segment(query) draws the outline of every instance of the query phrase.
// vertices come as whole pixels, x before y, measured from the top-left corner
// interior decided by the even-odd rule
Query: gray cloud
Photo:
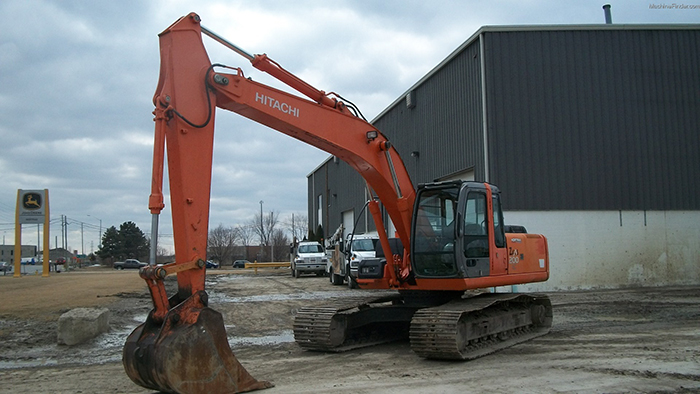
[[[484,24],[580,24],[603,23],[602,3],[551,0],[541,1],[344,1],[329,3],[313,1],[126,1],[4,0],[0,5],[4,25],[0,40],[0,231],[8,244],[13,242],[12,221],[17,189],[49,188],[52,215],[51,244],[60,233],[58,220],[62,214],[71,218],[69,244],[73,249],[89,251],[98,244],[96,227],[100,218],[104,228],[134,220],[147,234],[151,226],[147,206],[150,184],[153,127],[151,102],[159,72],[158,34],[181,16],[195,10],[202,17],[204,25],[251,52],[265,53],[319,89],[338,92],[356,104],[370,120]],[[266,208],[287,215],[293,212],[306,213],[306,175],[328,156],[323,152],[239,116],[219,110],[215,143],[211,214],[211,225],[244,223],[258,211],[260,199]],[[695,23],[699,12],[650,10],[646,2],[611,1],[615,23]],[[248,77],[284,89],[280,83],[253,69],[246,60],[205,38],[211,61],[242,67]],[[167,199],[161,226],[165,243],[172,241]],[[27,244],[36,242],[36,229],[26,228],[22,238]],[[82,240],[79,222],[84,222]]]

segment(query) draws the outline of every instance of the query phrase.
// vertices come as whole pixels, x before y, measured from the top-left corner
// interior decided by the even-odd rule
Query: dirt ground
[[[229,269],[210,271],[207,282],[211,306],[223,314],[230,343],[238,359],[256,378],[273,382],[275,386],[264,393],[445,393],[470,392],[513,393],[621,393],[700,392],[700,287],[673,287],[550,293],[554,308],[554,323],[550,334],[471,362],[451,362],[424,360],[412,353],[407,342],[399,342],[338,354],[304,352],[293,342],[292,317],[302,305],[326,303],[329,299],[365,294],[342,286],[332,286],[326,278],[308,277],[292,278],[288,269],[265,269],[256,275],[247,270]],[[135,272],[93,268],[55,274],[48,278],[0,276],[0,393],[148,393],[126,377],[121,362],[121,349],[126,337],[137,324],[144,321],[151,305],[145,285]],[[110,309],[110,331],[87,343],[71,347],[56,345],[57,320],[61,313],[83,306],[100,306]]]

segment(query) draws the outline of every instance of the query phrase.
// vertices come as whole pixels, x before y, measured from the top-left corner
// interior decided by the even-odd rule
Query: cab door
[[[460,197],[459,212],[457,220],[461,222],[458,228],[458,238],[456,256],[466,278],[475,278],[496,275],[507,275],[508,266],[507,252],[500,198],[500,193],[496,187],[485,183],[470,183],[461,190]]]
[[[490,275],[504,275],[508,273],[508,255],[503,221],[503,217],[500,200],[500,193],[493,186],[487,185],[490,205],[489,208],[491,220],[489,224],[489,239],[491,254]]]
[[[488,231],[489,226],[488,203],[487,191],[484,189],[467,187],[462,190],[462,202],[458,218],[461,222],[459,228],[459,237],[457,257],[460,261],[460,266],[464,268],[465,277],[470,278],[489,276],[490,272],[490,245]]]

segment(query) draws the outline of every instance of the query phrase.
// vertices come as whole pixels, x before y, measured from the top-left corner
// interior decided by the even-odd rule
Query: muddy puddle
[[[234,348],[238,346],[271,346],[294,342],[294,337],[293,330],[286,330],[275,334],[257,337],[248,337],[228,336],[228,340],[231,347]]]
[[[261,302],[279,301],[300,300],[317,300],[339,298],[347,297],[348,292],[323,291],[303,292],[287,294],[271,294],[244,296],[233,296],[211,290],[213,291],[209,291],[209,300],[210,304],[223,303],[238,303]]]
[[[148,314],[138,314],[129,319],[126,326],[122,325],[118,327],[113,326],[109,332],[104,333],[93,339],[79,345],[68,346],[53,344],[23,348],[20,352],[8,352],[0,356],[0,370],[6,370],[26,368],[100,364],[116,362],[121,362],[122,356],[122,350],[128,336],[137,326],[146,320]],[[252,337],[228,336],[229,343],[232,349],[251,346],[271,346],[294,342],[293,330],[284,330],[263,336]]]

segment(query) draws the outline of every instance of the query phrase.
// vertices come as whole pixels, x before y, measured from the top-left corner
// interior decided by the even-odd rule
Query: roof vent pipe
[[[606,4],[601,8],[603,8],[605,16],[605,23],[608,24],[612,24],[611,7],[611,5],[610,4]]]

